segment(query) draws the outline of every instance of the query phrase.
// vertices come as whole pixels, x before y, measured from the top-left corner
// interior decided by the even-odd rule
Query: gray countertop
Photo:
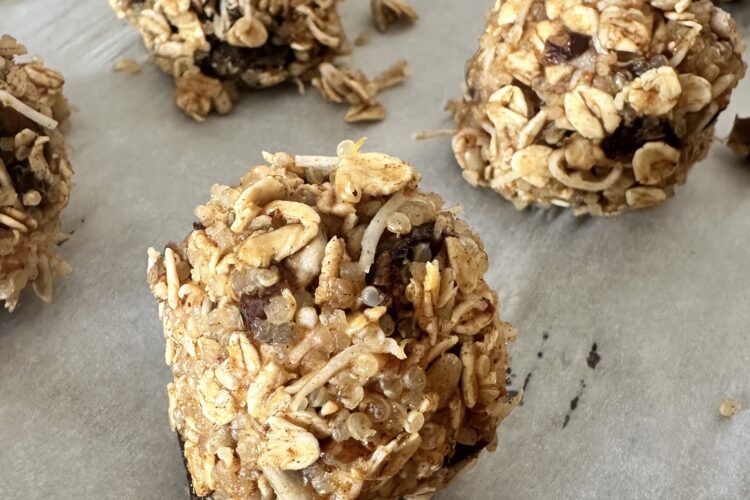
[[[28,292],[15,314],[0,313],[0,498],[185,499],[185,475],[176,439],[168,427],[166,385],[171,377],[163,359],[163,340],[155,304],[145,284],[146,247],[181,239],[191,227],[193,207],[207,198],[212,183],[234,183],[263,150],[331,154],[340,139],[368,136],[367,148],[401,156],[422,171],[424,186],[465,207],[464,216],[485,239],[491,260],[488,282],[500,292],[503,318],[518,326],[521,335],[513,347],[513,388],[527,385],[525,402],[501,426],[498,452],[488,455],[439,498],[541,499],[546,498],[665,498],[735,499],[750,498],[750,410],[725,421],[716,412],[722,398],[729,395],[750,408],[750,170],[718,143],[674,199],[659,208],[609,219],[578,219],[561,210],[519,212],[492,192],[474,190],[462,181],[446,138],[414,142],[412,132],[452,126],[442,107],[459,93],[465,61],[475,48],[491,0],[413,0],[422,18],[414,27],[372,37],[370,44],[355,51],[354,61],[371,75],[404,56],[414,71],[407,83],[382,95],[390,117],[370,127],[347,125],[342,118],[346,108],[324,103],[314,91],[300,97],[291,87],[246,95],[231,115],[198,124],[185,117],[172,103],[173,81],[148,65],[136,76],[112,72],[113,62],[122,57],[147,58],[137,33],[117,20],[105,1],[1,0],[0,31],[10,32],[67,77],[66,94],[77,107],[69,137],[76,174],[72,201],[63,218],[63,227],[76,233],[61,249],[76,272],[56,286],[54,304],[44,307]],[[370,24],[365,0],[351,0],[341,5],[351,38]],[[733,104],[719,121],[717,135],[727,136],[735,112],[747,111],[748,79],[735,92]],[[587,364],[594,342],[601,359],[594,370]]]

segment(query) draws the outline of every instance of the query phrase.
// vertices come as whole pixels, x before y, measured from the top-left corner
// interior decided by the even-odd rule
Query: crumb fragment
[[[447,136],[451,136],[457,131],[454,129],[436,129],[434,130],[420,131],[412,133],[412,140],[423,140]]]
[[[727,141],[727,146],[736,154],[750,161],[750,117],[746,118],[742,118],[736,115],[734,121],[734,123]]]
[[[141,64],[133,59],[127,58],[121,58],[114,63],[113,69],[118,72],[124,72],[130,74],[138,74],[141,70]]]
[[[401,0],[371,0],[370,4],[373,20],[377,28],[382,32],[386,31],[389,26],[398,22],[414,23],[418,18],[416,10],[411,6]]]
[[[367,45],[370,41],[371,35],[370,31],[364,30],[357,35],[353,42],[355,46],[360,47]]]
[[[379,74],[371,81],[361,71],[352,68],[338,67],[330,63],[324,63],[320,65],[320,73],[312,82],[326,101],[337,103],[349,103],[350,107],[345,116],[346,122],[376,121],[383,120],[386,115],[385,109],[376,97],[381,91],[402,83],[406,77],[407,64],[405,60],[400,60]]]
[[[733,399],[727,398],[723,398],[718,409],[721,416],[726,418],[730,418],[736,415],[739,409],[738,403]]]

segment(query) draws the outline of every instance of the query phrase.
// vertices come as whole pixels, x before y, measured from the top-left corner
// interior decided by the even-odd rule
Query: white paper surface
[[[525,403],[500,427],[500,447],[438,498],[446,499],[647,498],[741,499],[750,497],[750,411],[744,410],[731,420],[722,420],[716,411],[723,396],[731,396],[750,408],[750,171],[718,143],[673,200],[659,208],[611,219],[577,219],[562,210],[518,212],[493,192],[473,190],[462,180],[447,139],[413,142],[412,132],[452,126],[442,106],[459,93],[465,61],[475,49],[491,0],[413,0],[422,18],[415,26],[382,36],[374,33],[370,44],[355,51],[354,61],[372,75],[404,56],[414,72],[406,84],[381,96],[390,114],[385,122],[369,126],[346,125],[342,118],[347,108],[324,103],[315,91],[299,97],[293,87],[245,95],[231,116],[195,123],[174,107],[172,80],[149,65],[137,76],[112,72],[113,62],[126,55],[145,62],[146,54],[136,32],[116,19],[105,0],[0,0],[0,32],[9,32],[66,75],[66,94],[77,108],[69,137],[76,174],[71,204],[64,214],[64,228],[76,233],[61,249],[76,272],[56,286],[54,304],[44,307],[29,292],[15,314],[0,313],[0,498],[186,499],[186,479],[176,440],[167,423],[166,385],[171,376],[163,360],[163,340],[155,304],[145,284],[146,247],[184,238],[193,220],[192,208],[206,199],[212,183],[232,183],[267,150],[300,153],[333,153],[340,139],[368,136],[367,148],[400,156],[420,168],[424,186],[465,207],[465,217],[484,237],[492,264],[487,281],[501,293],[502,315],[522,332],[513,349],[513,388],[521,386],[530,372]],[[341,5],[351,38],[371,27],[366,0],[350,0]],[[717,135],[726,136],[735,112],[749,113],[747,80],[735,92],[733,105],[720,118]],[[595,341],[602,359],[594,371],[585,362]],[[570,401],[578,395],[577,408],[570,413]]]

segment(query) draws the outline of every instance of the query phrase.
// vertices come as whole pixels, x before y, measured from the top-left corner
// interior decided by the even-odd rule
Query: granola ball
[[[318,65],[348,51],[348,46],[337,10],[338,0],[201,0],[109,0],[117,15],[128,20],[138,29],[156,65],[176,79],[176,105],[197,120],[203,120],[212,110],[224,115],[230,111],[239,89],[255,89],[268,87],[288,81],[310,81]]]
[[[70,268],[55,252],[56,244],[66,238],[59,230],[60,213],[68,203],[71,184],[72,170],[68,160],[67,147],[59,125],[70,116],[67,102],[62,94],[64,80],[61,74],[44,66],[43,62],[36,58],[26,62],[17,61],[16,56],[26,55],[26,49],[10,36],[3,34],[0,38],[0,300],[4,301],[5,308],[12,312],[18,303],[21,292],[29,283],[44,302],[51,302],[53,279],[70,272]]]
[[[474,186],[489,186],[521,208],[533,204],[571,207],[576,214],[606,215],[656,205],[673,195],[674,187],[685,182],[690,167],[708,154],[717,115],[727,107],[731,92],[746,71],[741,56],[743,45],[731,16],[707,0],[636,0],[605,2],[574,0],[498,0],[491,13],[478,50],[467,66],[467,91],[462,101],[453,106],[458,127],[452,146],[466,180]]]
[[[442,487],[482,451],[496,447],[496,427],[521,397],[506,392],[507,344],[515,335],[514,328],[498,319],[498,298],[483,279],[488,260],[478,237],[444,205],[439,195],[419,191],[417,173],[402,160],[379,153],[359,153],[360,143],[342,142],[335,157],[264,154],[267,164],[253,167],[236,187],[214,185],[209,203],[197,208],[195,228],[181,245],[168,245],[163,254],[149,249],[148,281],[158,302],[166,340],[166,360],[175,378],[168,387],[170,423],[184,442],[184,455],[196,495],[222,498],[390,498],[428,494]]]

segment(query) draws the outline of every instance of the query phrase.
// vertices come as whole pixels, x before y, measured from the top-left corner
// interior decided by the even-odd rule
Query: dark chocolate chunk
[[[623,123],[616,129],[614,133],[603,140],[601,144],[602,149],[608,158],[614,159],[631,157],[644,143],[655,141],[662,141],[679,150],[682,146],[682,142],[668,121],[661,121],[652,117],[645,118],[638,118],[629,124]]]
[[[568,61],[577,57],[584,53],[588,48],[591,40],[590,36],[566,30],[550,37],[545,41],[544,59],[547,64],[559,64]]]
[[[196,221],[194,222],[193,222],[192,226],[194,230],[205,230],[206,228],[206,226],[202,223],[200,221]]]

